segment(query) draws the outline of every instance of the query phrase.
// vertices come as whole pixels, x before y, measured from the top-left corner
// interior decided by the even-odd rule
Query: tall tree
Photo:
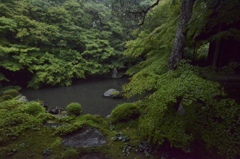
[[[175,39],[168,65],[170,70],[174,69],[175,65],[182,59],[184,50],[185,42],[187,35],[187,27],[189,20],[190,20],[194,4],[196,0],[182,0],[182,4],[180,18],[178,26],[176,33]],[[115,1],[119,3],[118,8],[119,6],[123,8],[125,8],[121,10],[125,12],[125,14],[131,14],[137,16],[139,16],[141,19],[140,25],[144,24],[145,17],[148,12],[153,8],[159,4],[160,0],[150,1],[149,1],[148,5],[143,7],[141,6],[141,2],[145,2],[143,1],[132,1],[134,2],[127,0],[117,0]],[[130,7],[126,9],[127,4],[131,4],[135,7]]]
[[[175,66],[183,57],[185,42],[187,35],[187,26],[189,21],[191,17],[192,12],[194,4],[196,0],[182,0],[182,4],[180,18],[178,26],[176,33],[174,44],[172,50],[171,55],[169,59],[169,68],[170,70],[174,69]]]

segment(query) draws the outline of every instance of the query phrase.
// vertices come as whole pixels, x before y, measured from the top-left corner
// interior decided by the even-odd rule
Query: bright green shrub
[[[9,89],[11,90],[7,90],[3,92],[3,96],[10,96],[15,97],[19,95],[19,92],[18,91],[14,89]]]
[[[81,114],[82,110],[81,104],[77,103],[70,103],[67,107],[68,114],[71,115],[77,116]]]
[[[24,104],[23,102],[13,99],[11,100],[7,100],[0,103],[0,109],[4,109],[11,110],[18,108],[22,108]]]
[[[41,113],[44,113],[45,112],[45,108],[42,106],[37,102],[29,102],[26,107],[25,110],[25,112],[31,115],[37,115]]]
[[[124,121],[130,120],[131,119],[135,119],[139,117],[140,113],[140,112],[136,105],[131,103],[125,103],[120,105],[119,105],[115,108],[113,110],[111,114],[110,119],[112,122],[113,123]]]
[[[197,68],[182,62],[175,71],[166,71],[166,73],[152,76],[150,70],[148,74],[138,73],[133,76],[139,76],[133,82],[126,86],[126,90],[129,90],[128,95],[137,94],[137,89],[144,93],[152,89],[153,93],[148,95],[144,100],[140,101],[142,107],[145,107],[145,115],[140,118],[139,130],[141,137],[160,145],[165,141],[167,141],[173,146],[186,150],[194,140],[203,140],[208,148],[216,148],[220,153],[229,158],[233,158],[240,154],[238,147],[240,146],[240,138],[238,134],[240,133],[240,122],[239,118],[240,106],[233,100],[228,98],[218,83],[201,78],[198,74],[199,68]],[[147,78],[151,78],[154,87],[145,87],[148,85],[141,85],[135,82],[141,81],[143,77]],[[183,107],[186,112],[182,115],[177,112],[179,105]]]

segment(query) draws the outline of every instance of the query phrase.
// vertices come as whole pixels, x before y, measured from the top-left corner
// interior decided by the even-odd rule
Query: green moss
[[[64,159],[71,159],[75,158],[77,154],[77,150],[73,148],[68,148],[68,149],[64,151],[61,158]]]
[[[31,115],[37,115],[41,113],[44,113],[45,112],[45,108],[42,106],[37,102],[31,102],[27,103],[25,110],[25,112]]]
[[[140,113],[140,112],[136,105],[131,103],[126,103],[119,105],[113,110],[111,114],[110,119],[112,122],[113,123],[125,121],[127,121],[131,119],[135,119],[139,117]]]
[[[3,96],[10,96],[15,97],[19,95],[19,92],[17,90],[13,89],[8,89],[10,90],[7,90],[3,92]]]
[[[3,95],[1,98],[2,102],[3,101],[9,100],[15,98],[13,96],[9,95]]]
[[[67,108],[68,114],[71,115],[77,116],[81,114],[82,110],[81,104],[77,103],[72,103],[68,105]]]

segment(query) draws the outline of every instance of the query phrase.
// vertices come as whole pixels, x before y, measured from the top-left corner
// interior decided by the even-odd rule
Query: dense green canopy
[[[47,84],[54,85],[58,84],[65,85],[70,85],[73,78],[84,78],[89,75],[104,74],[108,73],[114,68],[123,68],[126,61],[122,56],[122,52],[124,47],[123,43],[127,36],[127,32],[123,25],[119,19],[111,15],[111,8],[109,8],[108,3],[104,3],[84,2],[76,0],[60,1],[32,0],[23,0],[19,1],[5,1],[0,3],[0,40],[0,44],[1,68],[2,72],[13,72],[23,71],[31,73],[31,80],[27,86],[37,88],[43,84]]]

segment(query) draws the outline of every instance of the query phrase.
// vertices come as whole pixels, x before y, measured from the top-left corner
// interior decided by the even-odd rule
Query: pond
[[[29,99],[27,100],[41,100],[45,102],[51,109],[56,107],[65,109],[67,105],[73,102],[77,102],[82,105],[83,113],[97,114],[102,116],[106,116],[110,114],[113,109],[119,104],[126,102],[132,102],[137,100],[135,99],[115,99],[103,97],[103,93],[107,90],[111,88],[118,89],[116,90],[121,90],[122,85],[127,82],[127,78],[122,78],[118,79],[97,79],[83,80],[76,82],[71,86],[67,87],[48,87],[42,88],[38,90],[28,89],[24,89],[20,92]]]

